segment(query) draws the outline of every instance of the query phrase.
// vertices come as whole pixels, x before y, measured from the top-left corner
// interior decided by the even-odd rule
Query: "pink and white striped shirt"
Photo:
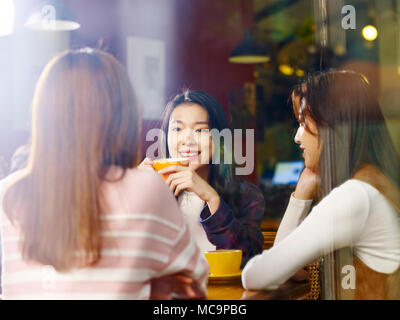
[[[1,207],[0,217],[2,238],[2,289],[3,299],[149,299],[151,290],[151,279],[176,273],[183,273],[198,281],[202,290],[206,292],[208,266],[206,261],[199,251],[192,237],[175,200],[167,186],[157,174],[148,170],[128,169],[123,179],[117,182],[104,182],[102,186],[106,204],[101,219],[102,252],[100,260],[93,266],[58,273],[52,267],[22,260],[20,248],[21,236],[18,228],[13,227]],[[120,169],[113,166],[108,173],[109,179],[119,174]]]

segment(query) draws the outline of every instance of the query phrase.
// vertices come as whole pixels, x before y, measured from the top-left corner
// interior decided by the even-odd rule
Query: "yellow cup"
[[[207,259],[209,266],[209,271],[210,275],[231,275],[239,273],[242,260],[242,250],[226,249],[221,249],[219,250],[208,251],[204,253],[206,259]]]
[[[157,171],[162,170],[162,169],[172,165],[184,165],[183,162],[187,159],[177,158],[168,158],[166,159],[160,159],[154,160],[154,163],[153,168]],[[169,174],[161,174],[164,180],[167,180]]]

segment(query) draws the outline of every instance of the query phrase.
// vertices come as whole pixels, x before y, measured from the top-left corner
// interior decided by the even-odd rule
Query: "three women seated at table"
[[[168,167],[161,172],[170,174],[165,183],[153,169],[153,159],[144,159],[137,170],[139,145],[138,138],[139,119],[135,98],[125,71],[113,57],[98,50],[80,50],[63,53],[51,61],[42,73],[36,89],[33,104],[32,146],[27,167],[13,174],[3,182],[2,194],[3,274],[3,298],[128,298],[132,299],[205,297],[208,267],[200,252],[204,250],[230,248],[242,249],[244,255],[242,281],[246,289],[267,289],[276,288],[308,264],[322,256],[347,247],[353,249],[359,286],[356,297],[363,298],[371,291],[381,298],[398,297],[398,285],[390,282],[399,275],[400,254],[399,181],[399,162],[377,102],[372,95],[368,84],[360,74],[344,71],[328,72],[312,77],[295,88],[292,95],[293,108],[300,125],[295,140],[304,151],[305,168],[278,231],[274,247],[261,253],[263,240],[260,228],[264,210],[263,196],[258,187],[234,176],[234,164],[211,164],[215,144],[210,133],[212,129],[222,130],[229,127],[222,107],[212,96],[204,92],[187,90],[175,97],[167,106],[162,127],[167,140],[167,157],[189,157],[185,165]],[[312,199],[318,202],[309,215]]]

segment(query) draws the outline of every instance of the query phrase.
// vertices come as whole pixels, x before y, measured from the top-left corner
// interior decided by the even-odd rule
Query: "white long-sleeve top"
[[[198,197],[196,193],[192,192],[183,191],[178,198],[178,203],[180,208],[187,223],[191,233],[201,253],[211,250],[215,250],[216,246],[210,242],[200,222],[200,215],[206,203]]]
[[[313,262],[318,258],[341,248],[352,247],[356,256],[370,268],[380,273],[391,274],[399,268],[400,262],[400,216],[392,204],[376,189],[370,185],[359,180],[351,179],[334,189],[307,215],[312,202],[296,199],[292,196],[278,231],[274,246],[270,249],[252,258],[245,267],[242,273],[242,281],[244,288],[252,290],[267,289],[274,289],[286,281],[300,269]]]

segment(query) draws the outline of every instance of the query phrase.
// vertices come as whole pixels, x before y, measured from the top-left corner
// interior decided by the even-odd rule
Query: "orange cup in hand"
[[[183,162],[187,160],[183,158],[169,158],[165,159],[159,159],[152,161],[154,162],[153,167],[157,172],[162,169],[172,165],[178,165],[187,166],[188,164]],[[161,174],[162,178],[166,181],[169,175],[169,174]]]

